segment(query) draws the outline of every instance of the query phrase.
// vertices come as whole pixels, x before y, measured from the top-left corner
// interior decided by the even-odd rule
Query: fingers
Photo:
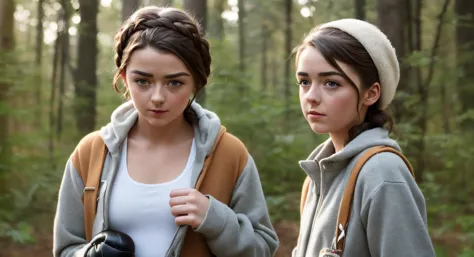
[[[183,188],[181,189],[177,189],[173,190],[170,192],[170,196],[171,198],[181,196],[186,196],[190,194],[194,191],[196,191],[195,189],[189,188]]]
[[[171,208],[171,213],[175,218],[175,222],[178,226],[183,225],[188,225],[194,228],[198,228],[203,221],[209,207],[209,199],[197,190],[190,188],[185,188],[183,189],[177,189],[170,192],[170,199],[169,204]]]
[[[171,208],[171,212],[173,216],[186,215],[190,214],[191,213],[197,213],[197,207],[194,205],[188,204],[184,204],[186,205],[178,205],[174,206]]]
[[[178,196],[176,197],[171,197],[169,203],[170,206],[172,207],[178,205],[183,205],[187,203],[187,201],[188,197],[186,196]]]
[[[188,225],[195,229],[199,226],[201,222],[200,221],[195,215],[187,215],[183,216],[179,216],[175,218],[175,223],[179,226],[184,225]]]

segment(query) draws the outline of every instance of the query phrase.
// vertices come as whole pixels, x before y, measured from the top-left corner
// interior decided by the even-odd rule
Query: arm
[[[230,206],[225,205],[209,195],[210,204],[205,218],[202,223],[196,230],[204,235],[212,252],[217,256],[224,257],[238,256],[253,257],[270,257],[274,255],[278,246],[278,239],[270,220],[266,204],[257,169],[253,160],[250,155],[248,161],[234,188]]]
[[[411,256],[430,257],[435,255],[432,243],[427,229],[425,201],[422,193],[412,178],[405,176],[405,181],[397,180],[386,180],[382,183],[372,192],[363,205],[361,211],[361,218],[367,233],[367,238],[371,256],[388,257],[402,257]],[[399,168],[406,169],[400,173],[409,175],[408,170],[404,165],[395,167],[386,167],[383,165],[378,165],[384,169]],[[394,172],[389,170],[378,170],[378,172],[387,173]]]
[[[85,254],[82,249],[87,242],[85,238],[83,206],[82,201],[82,194],[84,186],[82,180],[77,171],[74,167],[70,158],[66,165],[59,192],[59,196],[54,224],[53,245],[53,257],[81,257]]]

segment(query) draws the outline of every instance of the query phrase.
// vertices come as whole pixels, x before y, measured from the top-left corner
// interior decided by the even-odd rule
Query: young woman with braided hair
[[[84,206],[82,202],[83,192],[87,190],[73,155],[68,160],[59,193],[59,200],[55,219],[53,252],[55,257],[86,256],[125,256],[148,257],[173,256],[250,256],[260,257],[273,256],[278,245],[278,240],[270,221],[256,166],[251,156],[247,153],[224,158],[235,158],[241,170],[235,180],[235,187],[229,189],[231,196],[228,204],[218,200],[211,194],[204,194],[195,188],[207,157],[212,152],[215,140],[234,140],[245,149],[242,143],[228,133],[221,134],[222,128],[218,116],[193,101],[200,90],[205,87],[210,71],[211,58],[208,43],[195,20],[183,11],[173,8],[146,7],[138,10],[124,23],[115,38],[115,62],[118,69],[113,82],[115,90],[129,100],[120,106],[113,112],[110,123],[82,139],[75,152],[81,149],[81,144],[93,135],[100,136],[107,149],[103,164],[97,201],[97,209],[93,224],[91,241],[86,239]],[[221,181],[208,181],[210,187],[219,188]],[[190,245],[189,235],[194,238],[203,238]],[[217,162],[224,157],[216,154],[212,163]],[[124,87],[117,86],[120,79],[124,82]]]

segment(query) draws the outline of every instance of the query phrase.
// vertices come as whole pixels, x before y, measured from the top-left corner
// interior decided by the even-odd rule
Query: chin
[[[169,123],[170,125],[170,121],[166,120],[149,119],[147,119],[147,122],[153,127],[159,128],[167,126]]]
[[[330,133],[330,129],[326,126],[322,126],[319,124],[310,124],[310,127],[312,131],[318,134],[328,134]]]

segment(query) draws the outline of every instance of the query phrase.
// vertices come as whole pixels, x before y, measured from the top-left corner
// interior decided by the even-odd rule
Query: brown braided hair
[[[196,85],[194,92],[194,98],[198,94],[200,90],[206,86],[208,77],[210,73],[211,57],[209,47],[209,43],[205,37],[198,23],[194,18],[184,11],[174,8],[167,7],[165,8],[151,6],[140,8],[126,20],[118,32],[115,36],[115,62],[117,69],[113,82],[113,85],[116,92],[122,94],[126,99],[130,97],[127,87],[120,88],[116,85],[125,72],[128,61],[133,51],[149,47],[162,51],[174,54],[183,61],[191,72],[195,81]],[[185,111],[185,116],[187,120],[193,123],[197,121],[196,115],[189,104]]]

